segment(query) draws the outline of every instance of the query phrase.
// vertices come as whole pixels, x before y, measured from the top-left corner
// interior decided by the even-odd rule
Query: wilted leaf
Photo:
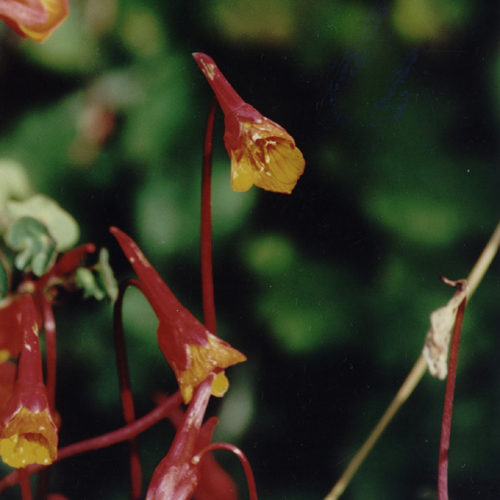
[[[431,327],[427,334],[423,351],[423,355],[427,363],[429,371],[433,376],[442,380],[446,378],[448,372],[448,368],[447,364],[449,347],[451,336],[451,330],[455,322],[458,308],[462,301],[466,299],[468,292],[468,287],[465,280],[454,282],[447,280],[444,282],[455,286],[463,282],[463,288],[457,291],[447,305],[436,310],[430,315]]]

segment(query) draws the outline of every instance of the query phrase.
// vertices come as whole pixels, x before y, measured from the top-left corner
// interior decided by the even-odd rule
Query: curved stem
[[[135,421],[135,412],[132,393],[127,359],[123,327],[122,312],[124,293],[129,286],[134,286],[142,291],[141,285],[139,280],[129,279],[120,284],[118,295],[115,303],[113,312],[115,348],[117,359],[118,373],[120,393],[124,418],[126,423],[130,424]],[[142,473],[137,440],[136,436],[129,439],[130,458],[131,500],[137,500],[140,498],[142,489]]]
[[[460,339],[466,301],[465,297],[458,309],[451,341],[449,359],[449,366],[446,385],[440,445],[438,473],[438,500],[448,500],[448,456],[450,443],[451,425],[452,417],[457,364]]]
[[[68,458],[78,454],[96,450],[103,448],[131,439],[149,428],[168,415],[170,411],[179,406],[183,401],[180,391],[178,391],[170,397],[164,399],[156,408],[142,418],[138,419],[132,423],[112,432],[67,446],[58,450],[58,455],[54,463]],[[0,492],[20,482],[20,469],[17,469],[0,480]],[[27,466],[26,470],[29,475],[35,474],[46,467],[42,465]]]
[[[215,115],[217,107],[217,100],[215,97],[211,105],[208,116],[204,143],[202,171],[202,189],[201,212],[201,232],[200,236],[201,256],[201,271],[204,320],[205,326],[211,333],[216,334],[216,318],[214,296],[213,274],[212,263],[212,226],[211,203],[211,181],[212,159],[212,143]]]
[[[193,457],[192,462],[194,464],[198,464],[205,454],[217,450],[226,450],[235,454],[239,459],[244,469],[247,480],[249,491],[249,500],[257,500],[257,495],[255,479],[249,462],[246,456],[239,448],[232,444],[223,442],[219,442],[217,443],[213,443],[208,446],[199,452]]]

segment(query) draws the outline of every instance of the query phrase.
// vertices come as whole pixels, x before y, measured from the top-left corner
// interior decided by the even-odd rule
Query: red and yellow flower
[[[52,32],[65,20],[68,15],[69,8],[67,0],[0,0],[0,19],[2,20],[22,36],[27,37],[37,42],[42,42],[49,37]]]
[[[159,320],[157,335],[159,346],[176,376],[184,400],[187,404],[192,398],[193,390],[212,373],[216,375],[211,390],[212,395],[220,397],[224,395],[230,383],[224,373],[224,369],[235,364],[246,360],[245,356],[218,337],[209,332],[187,309],[182,306],[151,265],[133,240],[117,228],[112,226],[111,230],[136,273],[140,281],[142,290],[155,312]]]
[[[22,315],[21,323],[23,343],[20,354],[18,370],[18,377],[13,388],[12,395],[5,407],[0,419],[0,455],[5,463],[15,468],[24,467],[33,464],[49,465],[54,461],[57,455],[57,446],[58,440],[57,429],[49,407],[47,391],[43,382],[42,365],[39,338],[40,326],[41,322],[31,295],[26,294],[20,300]]]
[[[217,423],[217,418],[212,417],[202,426],[204,416],[211,392],[211,388],[215,375],[211,374],[199,385],[183,419],[168,453],[155,470],[147,492],[146,500],[187,500],[191,498],[199,483],[201,474],[200,462],[193,463],[193,459],[197,453],[210,444],[214,427]]]
[[[198,484],[193,494],[193,500],[238,500],[238,495],[236,486],[230,475],[225,471],[214,457],[212,453],[207,453],[199,463],[200,471]],[[185,418],[185,412],[180,408],[176,408],[168,414],[168,418],[177,430],[181,428]],[[202,427],[199,435],[203,445],[210,443],[213,428],[208,428],[208,422]],[[207,437],[203,438],[203,433],[207,433]]]
[[[236,191],[247,191],[253,184],[266,190],[290,194],[305,169],[305,161],[301,152],[296,146],[294,139],[284,128],[261,114],[253,107],[242,100],[223,75],[210,57],[202,53],[194,53],[193,56],[214,92],[225,115],[225,130],[224,141],[231,160],[231,186]]]

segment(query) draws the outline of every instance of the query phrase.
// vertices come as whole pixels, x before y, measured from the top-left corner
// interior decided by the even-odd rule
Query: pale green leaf
[[[22,217],[11,226],[7,232],[6,237],[6,241],[9,247],[14,250],[19,252],[14,259],[15,267],[24,272],[32,271],[35,275],[40,276],[44,274],[54,263],[57,255],[56,244],[45,226],[35,219],[28,217]]]
[[[58,251],[64,251],[73,247],[79,239],[79,228],[77,223],[73,217],[63,209],[52,199],[44,195],[38,194],[22,202],[13,201],[7,202],[7,210],[10,216],[16,220],[23,217],[29,217],[35,219],[45,226],[46,226],[50,234],[57,243]]]

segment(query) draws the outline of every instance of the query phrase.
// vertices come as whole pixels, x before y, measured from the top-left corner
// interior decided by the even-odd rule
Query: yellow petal
[[[49,465],[54,461],[57,455],[57,430],[46,409],[37,413],[33,413],[23,406],[19,411],[0,431],[0,454],[3,461],[12,467],[25,467],[32,464],[38,464]]]
[[[254,184],[263,189],[276,192],[291,193],[303,171],[305,167],[305,163],[302,153],[295,145],[294,139],[281,127],[267,118],[249,123],[241,122],[240,143],[238,149],[231,151],[231,174],[232,188],[236,191],[246,191]]]
[[[181,392],[184,400],[187,403],[192,399],[193,389],[201,383],[211,373],[215,371],[218,372],[216,377],[212,386],[212,395],[219,397],[223,396],[227,389],[229,384],[223,372],[224,369],[237,363],[245,361],[246,357],[228,344],[212,334],[207,333],[208,345],[206,346],[188,345],[188,352],[190,364],[188,369],[183,371],[177,375]]]

